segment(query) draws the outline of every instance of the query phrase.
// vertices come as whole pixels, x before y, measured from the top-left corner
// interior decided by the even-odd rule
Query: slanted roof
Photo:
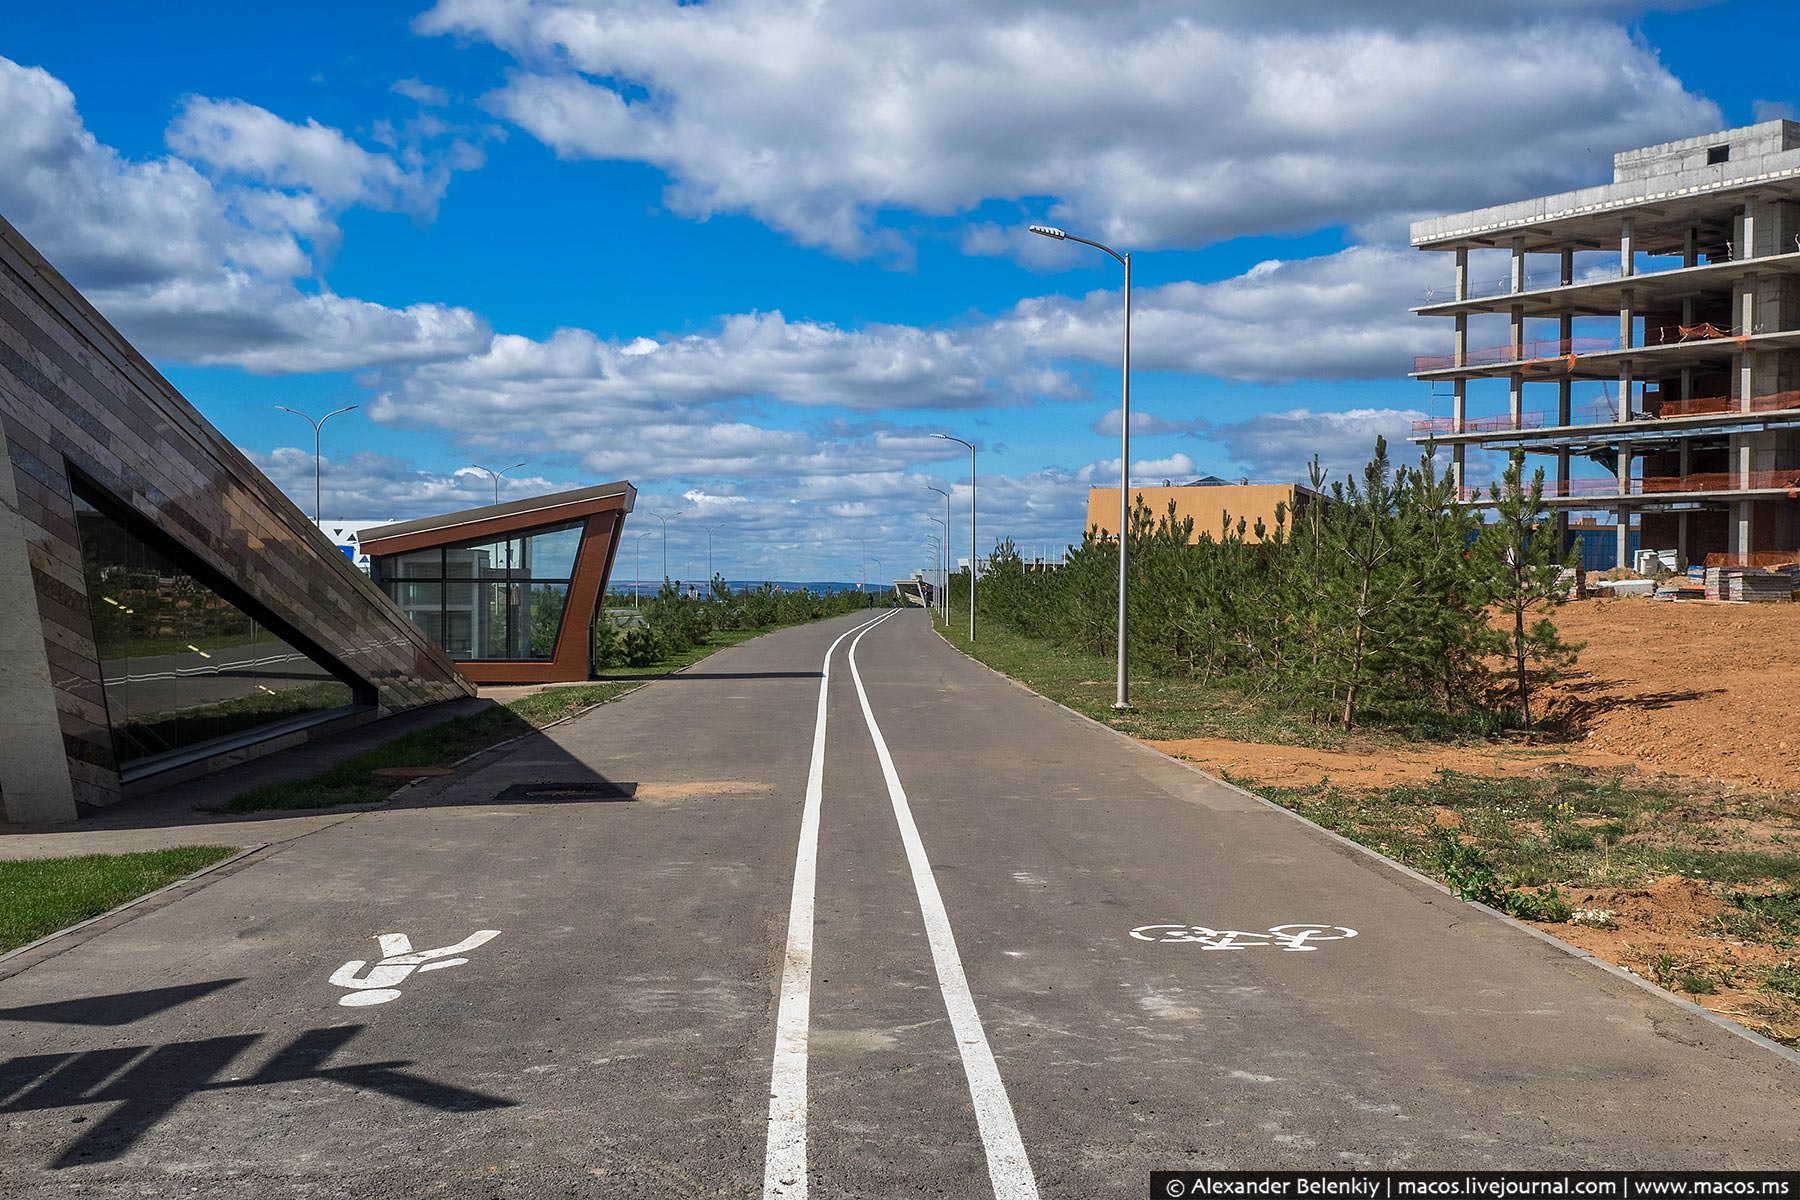
[[[635,505],[636,490],[627,480],[613,482],[386,525],[363,533],[362,550],[373,556],[383,556],[465,540],[498,535],[578,519],[601,511],[620,510],[629,513]]]

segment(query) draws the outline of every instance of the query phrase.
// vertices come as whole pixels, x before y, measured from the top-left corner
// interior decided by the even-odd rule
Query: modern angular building
[[[451,656],[465,676],[479,683],[543,683],[587,679],[593,674],[594,631],[626,517],[635,503],[635,488],[623,481],[365,529],[361,543],[374,580],[415,625]]]
[[[1479,504],[1487,480],[1464,477],[1470,450],[1524,451],[1546,467],[1546,494],[1566,531],[1569,510],[1599,510],[1618,522],[1617,565],[1627,565],[1627,546],[1676,550],[1679,562],[1751,565],[1793,559],[1800,542],[1800,191],[1800,124],[1779,120],[1615,154],[1612,183],[1418,222],[1410,230],[1414,246],[1454,257],[1444,285],[1415,312],[1454,322],[1453,352],[1416,360],[1413,376],[1433,384],[1433,416],[1417,425],[1413,440],[1447,446],[1466,499]]]
[[[474,690],[445,654],[289,500],[213,427],[11,226],[0,219],[0,643],[0,799],[8,822],[67,821],[80,810],[397,711],[468,695]]]

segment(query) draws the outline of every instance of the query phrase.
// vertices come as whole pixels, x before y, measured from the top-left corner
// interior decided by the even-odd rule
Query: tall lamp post
[[[881,559],[876,556],[869,556],[870,561],[876,564],[878,576],[884,572],[884,567]]]
[[[669,518],[681,515],[679,509],[675,512],[666,514],[661,512],[647,510],[648,515],[656,517],[662,524],[662,578],[665,583],[669,580],[668,567],[668,557],[667,526]]]
[[[969,450],[971,495],[970,508],[970,579],[971,587],[969,621],[969,638],[972,643],[976,636],[976,586],[977,564],[975,447],[972,443],[945,433],[940,432],[930,435],[936,438],[956,442]],[[946,570],[948,566],[948,549],[946,545]]]
[[[942,542],[937,536],[927,534],[925,539],[931,548],[933,557],[932,562],[933,569],[941,581],[943,558],[944,552]],[[929,607],[933,610],[941,610],[942,595],[940,591],[936,601]],[[934,588],[942,586],[934,582]],[[937,617],[937,612],[933,611],[933,617]]]
[[[312,425],[315,435],[315,509],[314,514],[315,526],[321,523],[322,468],[320,431],[324,423],[334,416],[357,409],[359,405],[350,405],[331,411],[316,420],[308,414],[286,406],[276,405],[276,409],[300,416]]]
[[[945,517],[941,523],[944,529],[944,540],[943,548],[947,554],[951,509],[951,493],[945,489],[930,485],[925,485],[926,490],[934,492],[944,497],[945,507]],[[944,620],[947,626],[948,618],[947,600],[940,598],[944,614]],[[947,572],[947,561],[940,563],[940,570]],[[945,574],[943,581],[947,595],[947,574]]]
[[[636,562],[634,572],[633,609],[639,608],[639,597],[641,593],[641,544],[644,539],[651,536],[655,536],[655,531],[649,531],[637,535],[635,547]]]
[[[499,486],[500,478],[510,471],[526,465],[525,460],[497,470],[497,471],[479,464],[468,464],[471,468],[488,474],[492,478],[494,502],[497,506],[499,502]]]
[[[725,524],[718,524],[707,528],[707,559],[709,582],[708,586],[709,592],[714,574],[712,548],[712,539],[715,532],[720,528],[724,528]]]
[[[943,622],[947,629],[949,619],[948,600],[948,574],[950,546],[948,522],[929,516],[928,520],[940,525],[943,533],[938,541],[940,556],[940,579],[939,606]]]
[[[1121,435],[1118,603],[1117,623],[1118,653],[1115,710],[1129,709],[1129,683],[1127,633],[1128,572],[1127,567],[1130,515],[1129,450],[1131,318],[1131,254],[1121,253],[1104,244],[1069,234],[1060,228],[1036,224],[1029,226],[1030,232],[1056,240],[1077,242],[1100,250],[1116,259],[1124,269]]]

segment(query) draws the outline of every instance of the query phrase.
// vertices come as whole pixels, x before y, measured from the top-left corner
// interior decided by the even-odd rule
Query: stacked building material
[[[1747,570],[1733,575],[1728,582],[1728,599],[1756,603],[1782,603],[1791,602],[1794,590],[1794,580],[1792,575],[1784,571]]]
[[[1704,597],[1709,600],[1728,599],[1729,577],[1737,575],[1738,571],[1729,568],[1710,566],[1704,569]]]

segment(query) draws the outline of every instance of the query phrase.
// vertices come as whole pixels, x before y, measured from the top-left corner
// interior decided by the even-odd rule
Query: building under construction
[[[1470,459],[1495,462],[1471,450],[1544,455],[1546,497],[1566,533],[1570,510],[1602,510],[1618,523],[1617,565],[1626,566],[1629,545],[1675,551],[1677,565],[1793,561],[1800,543],[1800,145],[1800,123],[1778,120],[1616,154],[1609,184],[1417,222],[1410,230],[1415,247],[1452,254],[1455,274],[1415,312],[1455,322],[1451,354],[1417,359],[1413,376],[1433,384],[1433,416],[1415,426],[1414,440],[1447,446],[1465,499],[1480,503],[1490,476],[1467,478]]]

